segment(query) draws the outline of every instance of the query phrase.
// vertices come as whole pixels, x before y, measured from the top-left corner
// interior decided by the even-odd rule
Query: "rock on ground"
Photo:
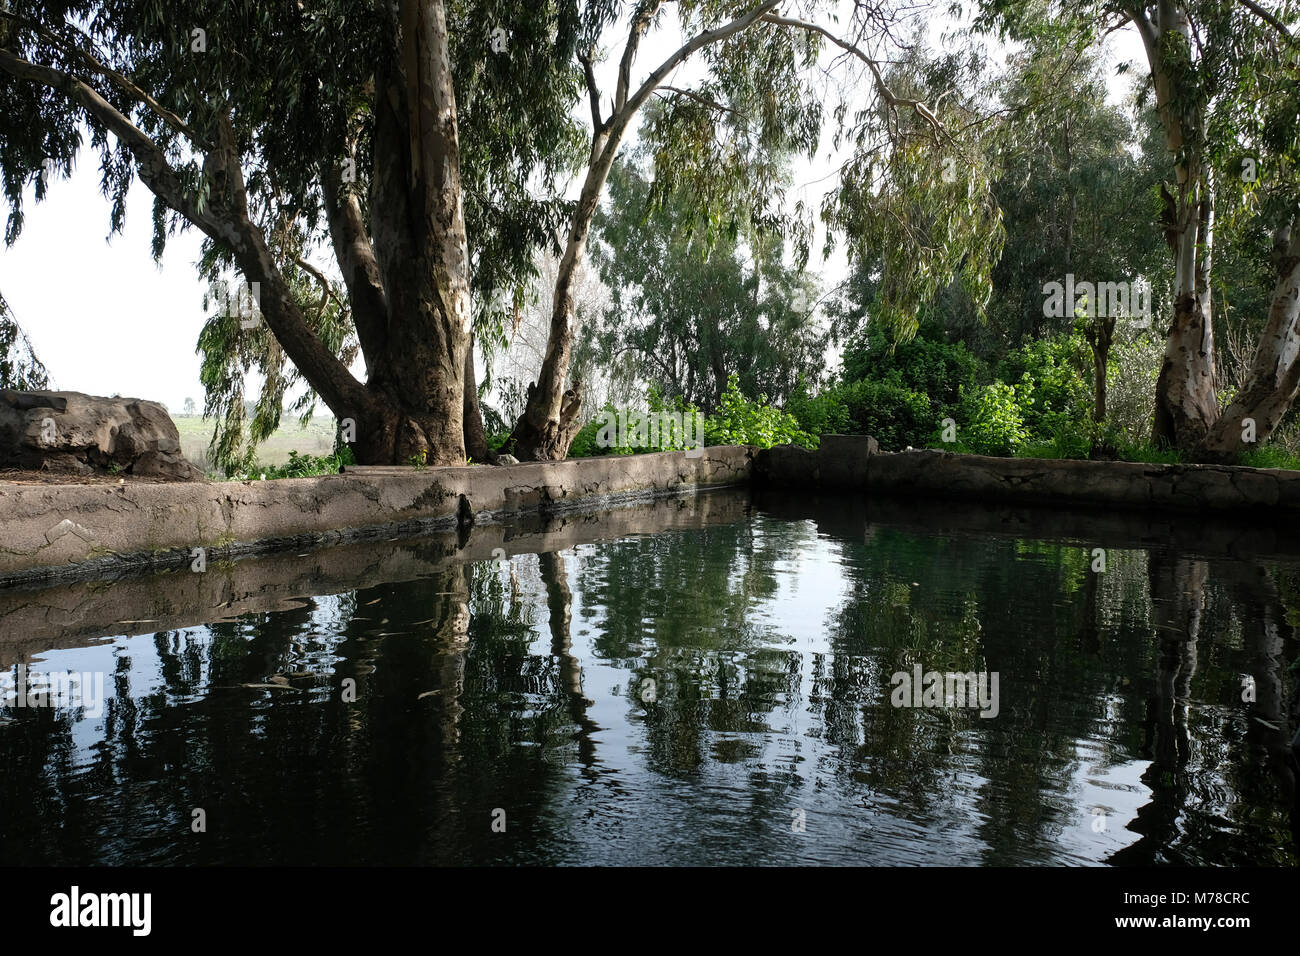
[[[183,457],[177,427],[161,404],[132,398],[108,398],[73,392],[30,391],[24,392],[0,389],[0,466],[85,475],[108,472],[175,480],[203,480],[203,473]]]

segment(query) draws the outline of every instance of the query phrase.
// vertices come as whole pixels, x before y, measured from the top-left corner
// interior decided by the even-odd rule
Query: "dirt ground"
[[[51,485],[65,484],[72,485],[117,485],[124,480],[128,484],[168,483],[175,480],[170,478],[103,474],[81,475],[71,473],[23,469],[0,468],[0,483],[10,483],[32,485],[42,484]]]

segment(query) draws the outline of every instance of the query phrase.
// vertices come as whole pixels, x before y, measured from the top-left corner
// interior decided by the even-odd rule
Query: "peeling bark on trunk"
[[[1300,240],[1300,231],[1291,224],[1274,234],[1274,259],[1279,276],[1271,301],[1270,312],[1246,380],[1204,443],[1205,458],[1228,460],[1253,446],[1244,440],[1253,429],[1256,444],[1265,441],[1274,431],[1300,390]],[[1248,419],[1254,428],[1248,428]]]
[[[464,462],[463,391],[470,318],[467,244],[463,220],[455,98],[451,76],[443,0],[403,0],[400,6],[400,27],[392,60],[376,70],[374,169],[371,187],[371,237],[389,313],[383,352],[370,366],[369,388],[378,407],[357,425],[357,458],[364,463],[421,461],[432,465]]]
[[[1199,447],[1218,417],[1213,336],[1208,294],[1211,259],[1212,195],[1203,189],[1207,179],[1200,147],[1204,117],[1190,91],[1179,87],[1178,77],[1166,70],[1163,49],[1172,44],[1185,44],[1190,56],[1191,30],[1187,16],[1175,0],[1159,0],[1151,20],[1141,7],[1129,12],[1142,38],[1150,66],[1159,114],[1170,154],[1174,158],[1175,194],[1168,199],[1164,229],[1175,259],[1174,309],[1157,384],[1153,428],[1154,441],[1191,451]]]

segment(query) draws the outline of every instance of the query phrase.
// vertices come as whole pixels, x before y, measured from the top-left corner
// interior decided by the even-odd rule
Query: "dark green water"
[[[105,674],[103,715],[66,708],[0,708],[0,864],[320,864],[1296,864],[1294,769],[1288,755],[1294,720],[1300,575],[1296,561],[1144,546],[1152,529],[1087,516],[1044,541],[1025,533],[1028,521],[940,504],[904,507],[775,499],[752,506],[747,494],[716,494],[606,520],[568,519],[564,550],[461,563],[454,542],[406,540],[206,572],[230,603],[198,590],[186,572],[68,593],[0,595],[0,666]],[[998,673],[999,712],[891,706],[891,675],[919,664],[926,670]],[[126,624],[96,620],[128,586],[142,594]],[[172,614],[210,621],[263,599],[274,608],[210,624],[161,625]],[[1105,548],[1106,571],[1094,573],[1092,547]],[[196,808],[205,814],[206,832],[192,832]],[[364,585],[341,591],[331,573]]]

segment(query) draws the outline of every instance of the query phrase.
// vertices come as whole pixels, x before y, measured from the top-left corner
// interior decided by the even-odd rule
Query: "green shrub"
[[[1121,460],[1125,461],[1155,464],[1176,464],[1184,462],[1183,454],[1176,449],[1158,447],[1149,442],[1142,442],[1123,445],[1117,449],[1117,457]]]
[[[794,444],[810,448],[817,448],[818,438],[802,430],[793,415],[767,404],[767,398],[764,394],[755,402],[748,399],[739,391],[738,376],[731,375],[716,412],[708,417],[705,424],[705,445],[727,445],[750,444],[764,449],[784,444]]]
[[[1092,445],[1089,434],[1072,423],[1061,426],[1054,430],[1050,437],[1045,438],[1032,436],[1025,444],[1018,447],[1015,451],[1016,457],[1048,459],[1086,459],[1090,456]]]
[[[345,445],[339,454],[324,456],[301,455],[295,450],[289,452],[289,460],[282,466],[273,466],[261,465],[252,460],[246,460],[233,472],[228,472],[228,477],[232,480],[246,481],[264,478],[268,480],[277,479],[312,477],[331,474],[338,474],[342,467],[356,464],[351,448]]]
[[[847,433],[872,435],[884,450],[897,451],[909,446],[923,447],[936,426],[937,418],[930,401],[926,396],[891,382],[863,380],[837,387],[835,393],[844,407],[848,417]]]
[[[1008,456],[1029,440],[1030,434],[1025,425],[1021,410],[1023,392],[1003,382],[998,381],[976,389],[963,392],[962,417],[957,419],[959,424],[957,449],[982,455]]]
[[[1118,326],[1109,357],[1106,424],[1118,430],[1117,443],[1135,444],[1150,441],[1157,380],[1163,359],[1164,340],[1149,330],[1133,330],[1123,323]]]
[[[1000,382],[1015,386],[1017,404],[1025,428],[1032,440],[1039,442],[1052,442],[1069,423],[1090,421],[1093,394],[1087,347],[1079,335],[1071,334],[1031,342],[1011,352],[998,364],[996,377]]]
[[[571,444],[568,454],[568,458],[581,458],[592,457],[606,454],[608,450],[600,447],[596,444],[597,434],[602,424],[599,419],[595,419],[582,426],[576,434]],[[613,408],[608,404],[605,408]]]
[[[851,432],[851,417],[838,386],[833,386],[814,396],[808,393],[806,383],[801,379],[786,405],[786,409],[795,419],[801,429],[811,435],[819,437],[826,434],[842,434]]]
[[[846,348],[843,360],[843,382],[867,380],[888,382],[904,390],[917,393],[927,398],[941,418],[957,407],[963,387],[969,390],[988,378],[988,370],[984,363],[961,343],[948,343],[918,336],[906,342],[893,343],[884,333],[878,332],[874,335],[865,336]]]

